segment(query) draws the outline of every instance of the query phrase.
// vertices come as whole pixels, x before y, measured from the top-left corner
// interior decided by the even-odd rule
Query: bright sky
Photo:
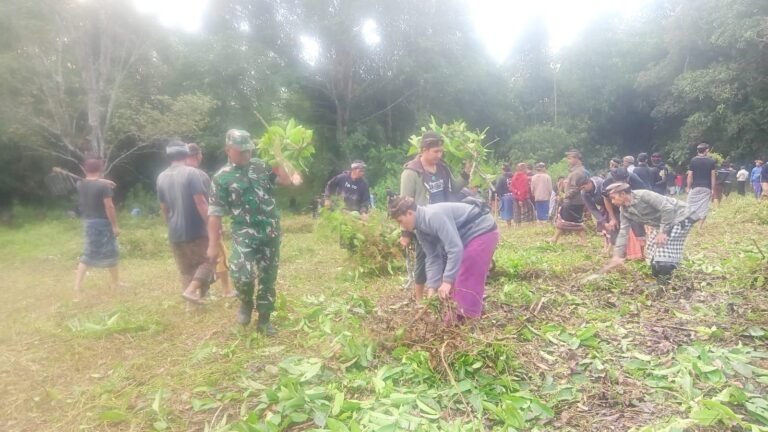
[[[504,60],[513,46],[520,31],[525,28],[526,22],[535,17],[542,17],[547,24],[553,50],[558,50],[572,41],[594,16],[603,12],[609,11],[624,14],[631,14],[651,0],[466,0],[469,5],[472,17],[481,38],[485,41],[490,55],[500,62]],[[195,32],[201,27],[209,0],[133,0],[137,8],[144,13],[155,15],[163,25],[191,32]],[[317,59],[323,44],[311,35],[306,34],[299,37],[305,47],[305,59],[312,65]],[[365,19],[360,26],[361,37],[371,46],[378,44],[381,40],[376,23],[373,19]]]

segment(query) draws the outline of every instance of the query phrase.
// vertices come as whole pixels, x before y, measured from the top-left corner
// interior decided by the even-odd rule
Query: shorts
[[[182,281],[183,289],[187,287],[192,280],[197,281],[206,286],[211,283],[213,276],[213,267],[209,262],[207,257],[208,237],[203,237],[198,239],[186,242],[170,243],[178,269],[182,277]]]

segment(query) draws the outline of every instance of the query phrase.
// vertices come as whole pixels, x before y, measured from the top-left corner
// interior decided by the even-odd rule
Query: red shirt
[[[516,172],[511,179],[508,180],[508,187],[513,196],[516,200],[521,201],[530,199],[530,195],[529,178],[525,172]]]

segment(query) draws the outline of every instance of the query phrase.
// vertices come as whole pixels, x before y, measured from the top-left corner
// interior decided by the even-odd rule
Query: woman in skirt
[[[389,209],[390,217],[396,220],[404,231],[414,232],[426,255],[426,266],[428,295],[438,294],[442,300],[452,298],[456,304],[456,310],[444,316],[446,323],[450,324],[468,319],[480,317],[482,313],[485,284],[495,250],[499,240],[499,233],[495,222],[488,209],[478,205],[462,203],[440,203],[422,207],[417,206],[411,198],[398,198]]]
[[[661,285],[668,283],[674,270],[678,267],[683,257],[683,250],[686,238],[696,220],[691,217],[692,213],[686,204],[673,198],[664,196],[648,190],[632,190],[627,183],[620,182],[609,185],[606,190],[613,205],[621,208],[619,233],[614,250],[614,256],[606,267],[606,270],[623,265],[625,257],[631,222],[639,223],[653,227],[647,243],[646,258],[651,267],[653,275]]]

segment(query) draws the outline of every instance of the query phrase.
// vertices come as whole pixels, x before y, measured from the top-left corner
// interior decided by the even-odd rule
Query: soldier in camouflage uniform
[[[217,248],[223,216],[231,215],[231,230],[233,239],[232,252],[229,261],[230,275],[241,303],[238,315],[238,322],[243,325],[250,323],[254,302],[254,281],[258,281],[258,291],[256,295],[256,308],[259,313],[257,331],[271,336],[276,332],[268,320],[274,308],[281,236],[278,211],[273,194],[276,182],[283,184],[298,184],[301,180],[296,175],[292,179],[282,168],[268,168],[264,161],[251,157],[255,147],[248,132],[233,129],[227,132],[225,150],[231,162],[216,173],[212,180],[209,209],[209,245],[208,256],[213,262],[219,253]]]

